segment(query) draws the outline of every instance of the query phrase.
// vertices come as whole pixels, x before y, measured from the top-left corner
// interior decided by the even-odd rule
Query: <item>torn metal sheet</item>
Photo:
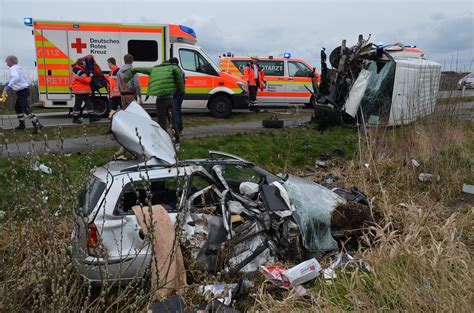
[[[364,69],[360,73],[357,79],[351,88],[347,99],[345,103],[345,112],[354,118],[355,118],[363,97],[368,85],[370,74],[370,72]]]
[[[136,102],[133,102],[124,110],[119,111],[113,115],[111,123],[111,130],[117,142],[138,159],[150,160],[154,159],[167,165],[171,165],[176,163],[176,155],[172,141],[168,133],[159,126],[157,122],[153,121],[146,111]]]
[[[337,276],[335,270],[337,267],[350,268],[360,268],[365,270],[369,272],[373,271],[369,264],[363,260],[354,258],[350,254],[341,252],[337,256],[335,260],[325,269],[322,271],[323,275],[323,278],[327,280],[331,279],[335,279]]]

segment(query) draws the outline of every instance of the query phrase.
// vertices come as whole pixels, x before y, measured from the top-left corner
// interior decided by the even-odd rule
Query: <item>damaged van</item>
[[[169,135],[135,102],[126,109],[113,115],[111,129],[117,141],[137,158],[129,161],[112,161],[95,170],[80,193],[74,214],[75,228],[73,232],[73,259],[83,275],[94,285],[117,282],[124,283],[143,278],[150,265],[153,244],[141,229],[133,208],[160,205],[165,208],[175,225],[181,248],[198,269],[212,273],[221,272],[254,272],[260,266],[280,260],[298,260],[336,249],[338,244],[331,235],[331,213],[338,204],[345,204],[349,200],[335,192],[313,182],[290,175],[275,175],[249,161],[224,152],[209,151],[209,158],[178,161]]]

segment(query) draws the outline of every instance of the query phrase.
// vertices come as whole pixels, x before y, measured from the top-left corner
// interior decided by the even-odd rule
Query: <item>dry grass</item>
[[[345,271],[339,270],[334,281],[315,280],[305,286],[309,292],[308,296],[297,298],[293,292],[280,289],[259,279],[249,298],[237,304],[241,309],[264,312],[351,311],[369,310],[412,311],[471,311],[473,300],[472,260],[474,219],[474,200],[465,196],[460,204],[462,182],[473,182],[474,130],[470,123],[439,116],[432,116],[407,127],[370,129],[369,136],[360,138],[360,151],[355,160],[340,163],[329,171],[348,186],[356,185],[371,197],[371,201],[383,212],[384,220],[380,225],[371,227],[355,253],[366,260],[375,270],[371,274],[361,270]],[[105,287],[99,290],[92,289],[77,272],[70,259],[70,231],[73,226],[70,217],[76,191],[66,175],[52,177],[29,171],[25,181],[18,180],[18,168],[11,162],[12,175],[6,178],[16,187],[19,199],[27,199],[12,208],[14,213],[0,224],[0,296],[0,311],[132,311],[145,310],[152,299],[151,294],[141,283],[124,288]],[[440,181],[423,183],[417,180],[420,172],[432,173],[441,177]],[[88,160],[84,166],[74,170],[86,177],[92,161]],[[200,303],[190,288],[188,302]],[[55,186],[56,194],[46,194],[47,186]],[[422,163],[417,169],[411,163],[412,157]],[[60,155],[56,164],[68,164]],[[326,174],[327,170],[316,170],[315,176]],[[320,261],[326,266],[330,260],[327,256]]]
[[[474,129],[471,123],[435,115],[413,125],[387,129],[371,129],[367,137],[362,138],[359,160],[350,161],[332,170],[333,175],[338,177],[348,186],[355,185],[366,192],[383,212],[385,217],[383,225],[369,228],[370,235],[361,239],[362,245],[355,254],[367,260],[374,269],[374,273],[366,273],[360,270],[339,272],[336,280],[328,283],[320,279],[309,284],[310,295],[305,298],[298,298],[290,293],[274,297],[263,285],[251,310],[260,311],[306,311],[310,310],[345,311],[375,310],[416,311],[472,311],[474,289],[472,270],[473,264],[472,259],[474,236],[474,197],[459,193],[463,182],[472,182],[474,173]],[[422,183],[417,179],[420,172],[434,173],[442,178],[439,182]],[[422,163],[418,169],[412,165],[412,157]],[[323,176],[326,172],[318,171],[315,176]],[[369,163],[368,168],[362,164]]]

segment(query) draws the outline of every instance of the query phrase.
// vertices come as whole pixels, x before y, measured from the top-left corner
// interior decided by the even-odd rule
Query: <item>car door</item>
[[[186,92],[183,104],[183,108],[200,108],[198,109],[206,108],[207,101],[209,97],[209,92],[214,88],[215,80],[218,75],[216,71],[209,61],[203,56],[199,49],[188,45],[184,46],[180,46],[174,43],[175,51],[174,55],[179,57],[180,65],[184,71],[185,75]]]
[[[265,79],[267,83],[266,88],[262,91],[259,90],[257,93],[257,99],[259,103],[264,105],[267,104],[282,104],[286,103],[286,99],[285,95],[286,91],[284,67],[284,60],[260,60],[258,63],[263,70],[265,75]]]
[[[288,60],[288,79],[286,83],[286,96],[288,103],[299,103],[305,104],[310,102],[311,93],[307,90],[313,90],[312,85],[312,71],[310,67],[304,63],[300,61],[294,61]]]

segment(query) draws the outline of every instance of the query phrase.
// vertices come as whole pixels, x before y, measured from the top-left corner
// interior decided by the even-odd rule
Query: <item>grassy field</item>
[[[460,192],[463,183],[474,183],[474,129],[471,123],[435,115],[408,126],[370,129],[367,136],[358,137],[353,128],[332,128],[322,135],[310,127],[280,130],[261,134],[222,136],[184,140],[178,156],[182,159],[206,156],[208,148],[233,153],[257,163],[274,172],[311,173],[310,179],[319,179],[329,172],[347,186],[356,186],[368,195],[372,206],[376,206],[383,214],[383,222],[367,230],[354,254],[366,260],[374,270],[371,274],[360,270],[338,269],[336,280],[328,282],[318,278],[305,285],[309,295],[302,297],[264,282],[258,273],[250,277],[256,284],[248,297],[234,304],[241,310],[265,312],[349,311],[471,311],[474,288],[472,270],[472,260],[474,232],[474,198]],[[0,174],[3,182],[0,192],[0,207],[6,214],[0,228],[0,269],[1,293],[0,311],[76,311],[80,310],[103,311],[145,311],[153,296],[143,287],[90,289],[71,264],[69,254],[72,210],[79,185],[87,178],[90,169],[109,161],[115,149],[103,149],[84,154],[41,155],[40,160],[53,169],[53,176],[31,171],[29,159],[0,159]],[[334,148],[344,148],[344,157],[332,161],[329,168],[317,168],[313,162],[323,154],[329,154]],[[440,175],[441,180],[424,183],[417,180],[420,171]],[[194,298],[186,296],[194,293],[195,285],[190,287],[185,298],[188,303],[196,303]],[[318,259],[324,268],[330,261],[330,255]],[[418,168],[412,165],[412,158],[422,163]]]
[[[76,138],[86,136],[88,137],[107,134],[109,127],[109,123],[95,123],[91,124],[87,123],[87,119],[84,119],[85,123],[81,125],[75,125],[56,127],[46,127],[42,129],[41,133],[32,136],[30,129],[23,131],[17,131],[13,129],[8,129],[0,130],[0,134],[10,142],[39,141],[43,140],[45,134],[49,140],[53,139],[68,138]],[[195,114],[183,114],[183,123],[185,128],[203,126],[237,123],[248,121],[256,121],[272,117],[273,113],[262,112],[260,113],[234,113],[228,118],[224,119],[214,118],[207,113]],[[280,118],[284,118],[308,116],[312,114],[312,110],[298,110],[297,112],[290,110],[290,115],[279,115]]]

